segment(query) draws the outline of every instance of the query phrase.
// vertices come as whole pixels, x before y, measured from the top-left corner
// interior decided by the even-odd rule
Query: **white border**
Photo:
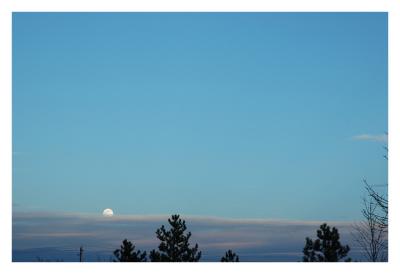
[[[386,0],[341,0],[329,1],[307,0],[303,1],[293,0],[270,1],[260,0],[204,0],[200,1],[178,0],[148,0],[144,1],[120,0],[107,1],[103,0],[90,1],[78,0],[71,0],[67,1],[63,0],[54,1],[48,0],[3,0],[10,4],[11,10],[16,11],[165,11],[163,12],[172,11],[388,11],[394,1]]]
[[[369,273],[395,273],[395,268],[400,269],[400,225],[399,221],[400,213],[399,208],[400,204],[399,143],[399,129],[400,125],[396,117],[400,117],[398,108],[399,104],[400,78],[400,64],[399,55],[400,43],[398,38],[400,33],[400,2],[396,0],[281,0],[277,1],[255,0],[201,0],[197,1],[179,0],[150,0],[139,2],[130,0],[95,1],[73,0],[1,0],[0,5],[0,134],[0,207],[2,209],[0,230],[0,268],[2,273],[30,273],[34,272],[47,273],[73,273],[124,272],[149,273],[176,271],[180,273],[203,273],[211,271],[219,273],[223,271],[231,273],[280,273],[284,272],[293,273],[303,272],[320,273],[356,272]],[[261,263],[220,264],[216,263],[182,264],[116,264],[94,263],[81,264],[77,263],[11,263],[11,152],[11,16],[13,11],[122,11],[332,11],[372,11],[389,12],[389,150],[389,199],[390,203],[389,242],[389,263],[370,264],[366,263],[338,264]]]

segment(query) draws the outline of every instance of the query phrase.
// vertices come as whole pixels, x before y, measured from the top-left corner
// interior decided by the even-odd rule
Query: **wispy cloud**
[[[357,135],[352,137],[353,140],[360,141],[368,141],[383,142],[387,142],[388,139],[386,134],[375,135],[371,134],[360,134],[362,135]]]
[[[166,225],[169,216],[165,215],[152,216],[128,215],[105,218],[98,214],[56,213],[51,212],[13,212],[13,249],[16,261],[24,250],[34,250],[44,257],[52,257],[44,251],[55,247],[59,250],[77,250],[82,245],[93,254],[112,254],[113,250],[118,247],[124,238],[128,238],[141,250],[150,250],[157,247],[159,243],[154,232],[163,224]],[[243,260],[252,261],[296,261],[301,260],[300,254],[304,243],[305,236],[314,238],[319,225],[327,221],[302,221],[259,219],[234,219],[203,216],[183,216],[189,229],[192,233],[191,243],[198,243],[204,260],[217,261],[227,249],[232,249],[240,255]],[[351,240],[350,233],[353,222],[336,222],[330,221],[329,225],[338,227],[341,233],[342,242],[350,244]],[[37,254],[26,259],[35,260]]]

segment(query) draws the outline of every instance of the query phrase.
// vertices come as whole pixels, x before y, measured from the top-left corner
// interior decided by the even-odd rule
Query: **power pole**
[[[79,257],[79,261],[82,262],[83,262],[83,254],[84,250],[82,246],[80,248]]]

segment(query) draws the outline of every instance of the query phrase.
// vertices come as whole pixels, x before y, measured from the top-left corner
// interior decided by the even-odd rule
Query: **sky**
[[[165,215],[177,213],[193,216],[214,216],[222,218],[260,218],[264,219],[353,221],[361,218],[362,198],[365,193],[362,178],[373,184],[385,184],[387,180],[387,161],[383,158],[387,127],[387,13],[88,13],[13,13],[13,211],[101,213],[104,208],[113,208],[115,215]]]

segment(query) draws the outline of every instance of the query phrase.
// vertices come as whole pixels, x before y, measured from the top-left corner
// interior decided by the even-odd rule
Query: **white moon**
[[[110,217],[114,215],[112,214],[114,214],[112,209],[108,208],[106,209],[104,209],[103,214],[103,216]]]

